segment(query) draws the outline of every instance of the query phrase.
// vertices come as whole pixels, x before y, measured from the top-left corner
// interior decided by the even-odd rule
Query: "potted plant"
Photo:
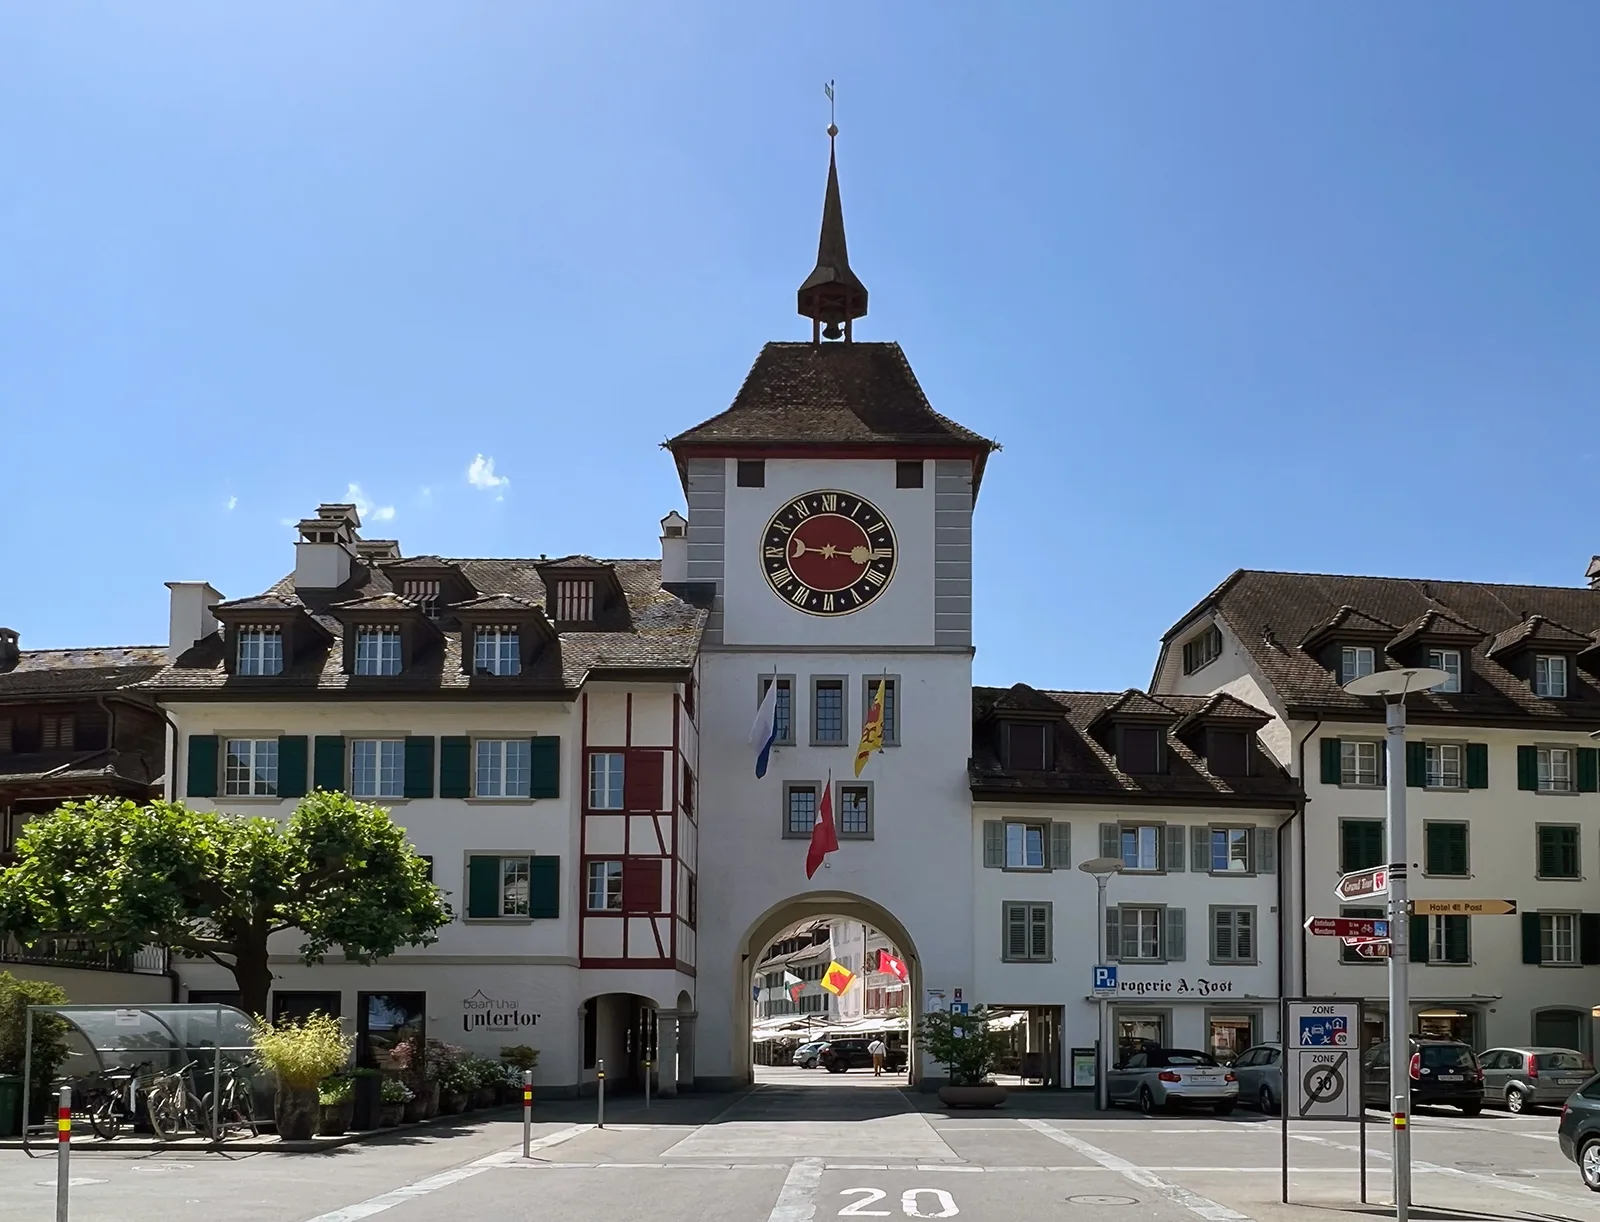
[[[275,1113],[278,1134],[282,1140],[308,1140],[319,1122],[319,1087],[323,1080],[347,1064],[353,1041],[344,1031],[338,1018],[315,1012],[299,1024],[288,1018],[275,1025],[258,1016],[254,1020],[253,1042],[262,1067],[277,1077]]]
[[[433,1114],[427,1109],[432,1096],[426,1080],[427,1062],[427,1049],[417,1037],[395,1046],[390,1055],[390,1065],[399,1071],[401,1078],[412,1093],[412,1097],[406,1101],[402,1118],[406,1123],[415,1123]]]
[[[989,1030],[987,1008],[980,1005],[964,1016],[936,1010],[924,1015],[918,1027],[918,1039],[933,1060],[946,1066],[949,1082],[938,1090],[939,1100],[948,1107],[994,1107],[1005,1101],[1006,1090],[989,1079],[995,1063],[1006,1047],[1005,1034]]]
[[[405,1107],[414,1097],[414,1092],[399,1078],[386,1076],[383,1080],[381,1090],[380,1127],[392,1127],[400,1123]]]
[[[351,1129],[354,1113],[354,1080],[347,1075],[337,1074],[323,1080],[318,1089],[319,1116],[317,1130],[318,1136],[339,1136]]]
[[[27,1040],[27,1008],[31,1005],[63,1005],[69,998],[57,984],[18,978],[7,972],[0,972],[0,1136],[18,1136],[22,1131],[23,1109],[22,1080]],[[61,1018],[39,1015],[34,1020],[29,1074],[32,1097],[26,1108],[31,1123],[42,1122],[53,1093],[52,1086],[56,1072],[68,1055],[67,1026]]]
[[[381,1109],[381,1071],[373,1067],[359,1066],[346,1070],[346,1076],[351,1080],[353,1089],[353,1109],[351,1125],[354,1131],[363,1132],[377,1128]]]
[[[442,1065],[439,1076],[441,1094],[439,1110],[441,1114],[455,1114],[464,1111],[467,1106],[469,1093],[473,1084],[470,1072],[464,1061],[450,1058]]]
[[[523,1071],[536,1069],[539,1056],[538,1050],[526,1045],[514,1045],[500,1048],[500,1057],[507,1070],[506,1077],[509,1090],[509,1101],[520,1102],[524,1079]]]
[[[472,1084],[470,1106],[476,1108],[492,1107],[497,1101],[497,1085],[503,1077],[499,1064],[486,1058],[473,1056],[468,1064]]]

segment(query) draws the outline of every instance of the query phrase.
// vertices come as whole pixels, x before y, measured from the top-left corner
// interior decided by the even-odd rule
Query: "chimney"
[[[169,663],[175,662],[177,658],[200,641],[214,633],[218,626],[211,610],[223,597],[206,581],[174,581],[165,583],[170,590],[169,639],[166,653]]]
[[[1600,588],[1600,554],[1592,558],[1586,574],[1590,588]]]
[[[16,630],[0,627],[0,673],[8,672],[16,666],[20,658],[19,635]]]
[[[661,520],[661,580],[664,585],[688,582],[687,522],[675,509]]]
[[[351,577],[358,541],[359,516],[354,504],[326,503],[318,506],[316,517],[304,519],[298,524],[300,538],[296,545],[295,590],[332,590],[344,585]]]

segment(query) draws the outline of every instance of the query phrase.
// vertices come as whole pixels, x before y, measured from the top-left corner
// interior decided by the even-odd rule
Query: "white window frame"
[[[1124,861],[1124,873],[1162,873],[1165,867],[1164,852],[1165,826],[1157,824],[1118,823],[1118,856]],[[1131,832],[1135,835],[1134,846],[1135,865],[1128,865],[1128,853],[1124,845],[1124,838]],[[1145,850],[1152,846],[1145,844],[1149,832],[1148,839],[1153,841],[1153,865],[1142,864],[1147,860]]]
[[[1470,966],[1472,962],[1472,920],[1468,915],[1455,918],[1463,921],[1467,932],[1466,943],[1466,958],[1457,960],[1445,958],[1446,941],[1445,937],[1446,921],[1452,918],[1446,916],[1436,915],[1429,918],[1428,935],[1428,963],[1449,966]]]
[[[501,917],[529,917],[531,910],[531,865],[528,856],[509,856],[500,858],[501,872],[499,899]]]
[[[811,679],[811,699],[810,703],[811,725],[810,741],[812,746],[829,747],[849,745],[849,726],[848,677],[840,675],[814,675]],[[819,711],[820,697],[825,684],[830,692],[837,690],[839,702],[839,736],[835,738],[824,738],[820,737],[821,721]]]
[[[1165,907],[1153,905],[1128,904],[1118,906],[1119,962],[1129,963],[1148,962],[1164,962],[1166,958],[1165,936],[1166,928]],[[1154,951],[1149,954],[1144,953],[1146,935],[1153,939]],[[1129,953],[1131,931],[1134,952]],[[1131,914],[1139,914],[1137,920],[1130,922]]]
[[[531,790],[531,740],[524,738],[492,739],[474,739],[474,796],[482,798],[529,799]]]
[[[815,781],[790,781],[783,785],[782,834],[785,839],[809,839],[815,826],[823,785]],[[792,795],[797,793],[808,793],[811,797],[810,821],[803,828],[792,821],[793,804]]]
[[[622,892],[623,864],[620,859],[592,860],[587,863],[585,897],[586,910],[590,912],[622,912],[623,899]]]
[[[280,628],[272,626],[248,626],[240,628],[237,637],[235,674],[246,676],[272,676],[281,674],[283,669],[283,634]]]
[[[257,739],[226,739],[224,745],[224,797],[276,797],[278,793],[278,740],[274,738]],[[236,765],[235,759],[243,761]]]
[[[757,706],[765,697],[768,689],[775,681],[779,687],[779,694],[775,701],[775,719],[780,716],[779,709],[787,704],[787,727],[782,720],[776,720],[776,728],[780,731],[774,739],[774,746],[792,746],[796,744],[795,687],[795,675],[766,674],[758,677]]]
[[[598,811],[621,811],[624,807],[625,756],[623,752],[594,751],[590,753],[588,760],[588,809]]]
[[[1576,912],[1539,912],[1540,925],[1540,966],[1580,966],[1579,933],[1579,918]]]
[[[1182,667],[1184,675],[1191,675],[1202,670],[1221,656],[1222,643],[1220,630],[1213,623],[1182,645]]]
[[[1564,793],[1575,792],[1574,768],[1575,764],[1573,748],[1561,746],[1546,747],[1537,747],[1537,791],[1543,793]]]
[[[1252,905],[1212,906],[1210,910],[1210,962],[1217,964],[1234,964],[1245,965],[1258,963],[1257,928],[1257,907]],[[1232,953],[1226,956],[1219,953],[1219,932],[1225,915],[1228,921]],[[1245,933],[1248,944],[1248,954],[1241,954],[1239,945],[1241,929]],[[1242,915],[1246,919],[1241,927],[1239,919]]]
[[[1003,867],[1008,870],[1042,872],[1048,869],[1048,849],[1049,827],[1048,823],[1021,821],[1005,821],[1003,825]],[[1029,860],[1030,833],[1038,835],[1038,861]],[[1013,856],[1013,848],[1021,850]]]
[[[1207,855],[1206,870],[1215,875],[1247,875],[1255,873],[1254,850],[1254,826],[1210,826],[1207,841]],[[1224,869],[1216,868],[1217,838],[1220,834],[1226,837]]]
[[[1430,649],[1428,656],[1428,667],[1443,670],[1450,675],[1450,679],[1431,690],[1442,693],[1459,693],[1462,689],[1461,685],[1463,669],[1461,651],[1457,649]]]
[[[1430,789],[1459,790],[1465,788],[1465,748],[1459,743],[1431,743],[1425,743],[1425,787]]]
[[[1340,786],[1357,787],[1376,787],[1382,783],[1382,744],[1375,740],[1361,739],[1340,739]],[[1366,756],[1370,756],[1371,769],[1364,768]]]
[[[405,740],[401,738],[366,738],[350,740],[350,796],[362,799],[394,799],[404,797],[405,769]],[[366,770],[363,756],[371,756],[370,777],[364,782],[362,773]]]
[[[1340,657],[1340,682],[1342,687],[1355,679],[1373,673],[1376,665],[1376,649],[1370,646],[1342,646]]]
[[[1564,654],[1541,654],[1534,657],[1534,694],[1540,698],[1563,699],[1569,695],[1569,660]]]
[[[836,782],[835,802],[837,835],[842,839],[865,840],[874,838],[874,798],[872,781],[851,781]],[[846,817],[846,791],[859,791],[862,796],[865,827],[847,828]]]
[[[400,674],[402,669],[402,657],[401,634],[398,626],[386,625],[382,626],[361,626],[357,628],[354,663],[354,674],[364,676],[391,676]]]
[[[510,626],[479,627],[474,633],[473,674],[487,673],[496,676],[514,676],[521,673],[520,641],[520,630]]]

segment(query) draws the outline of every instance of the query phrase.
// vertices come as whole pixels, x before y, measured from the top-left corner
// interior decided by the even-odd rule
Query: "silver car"
[[[798,1067],[807,1068],[816,1068],[819,1063],[820,1052],[827,1041],[813,1041],[802,1045],[796,1049],[791,1058],[791,1064]]]
[[[1133,1053],[1108,1073],[1108,1090],[1112,1104],[1135,1104],[1146,1114],[1177,1104],[1207,1103],[1221,1116],[1234,1111],[1239,1095],[1239,1085],[1235,1074],[1208,1053],[1199,1050],[1148,1048]]]
[[[1543,1105],[1559,1106],[1594,1074],[1590,1059],[1579,1051],[1562,1048],[1536,1046],[1491,1049],[1479,1055],[1479,1063],[1483,1072],[1485,1103],[1504,1106],[1513,1113],[1530,1112]]]
[[[1283,1098],[1282,1077],[1282,1049],[1278,1043],[1265,1043],[1248,1048],[1230,1066],[1238,1079],[1239,1099],[1248,1106],[1255,1106],[1265,1114],[1276,1114]]]

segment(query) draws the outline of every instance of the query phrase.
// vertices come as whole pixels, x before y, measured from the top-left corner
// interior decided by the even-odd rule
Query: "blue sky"
[[[0,613],[29,646],[162,642],[168,579],[207,578],[231,597],[255,592],[292,566],[292,519],[358,486],[370,534],[398,536],[406,553],[654,555],[657,519],[682,499],[661,439],[726,407],[763,340],[804,337],[793,291],[812,265],[826,161],[824,79],[838,81],[841,173],[853,263],[873,293],[860,338],[900,340],[937,408],[1000,441],[977,508],[978,681],[1115,688],[1146,683],[1161,631],[1238,565],[1576,585],[1597,550],[1595,402],[1600,385],[1600,159],[1594,155],[1600,7],[1571,0],[1532,5],[1247,3],[754,5],[747,3],[167,3],[11,5],[0,18]]]

